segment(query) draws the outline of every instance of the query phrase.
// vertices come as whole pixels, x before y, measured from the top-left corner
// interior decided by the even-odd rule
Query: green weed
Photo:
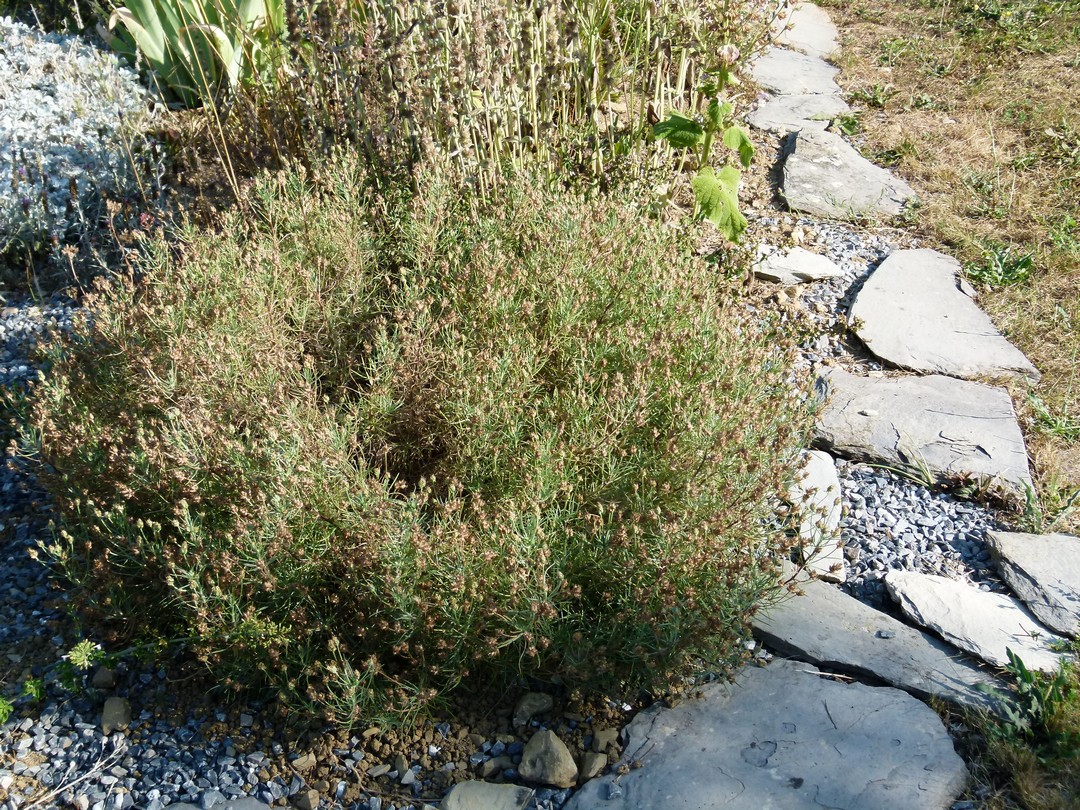
[[[964,266],[964,272],[973,282],[993,288],[1012,286],[1022,284],[1028,281],[1034,269],[1034,255],[1028,252],[1022,252],[1014,246],[997,243],[992,243],[986,246],[982,263],[969,263]]]

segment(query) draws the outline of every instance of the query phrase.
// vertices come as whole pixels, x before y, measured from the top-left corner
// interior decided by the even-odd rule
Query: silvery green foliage
[[[151,99],[134,72],[122,66],[114,56],[75,36],[50,35],[0,16],[0,253],[18,242],[34,248],[83,235],[99,221],[106,199],[124,199],[150,188],[161,166],[151,143],[142,135],[153,118]]]

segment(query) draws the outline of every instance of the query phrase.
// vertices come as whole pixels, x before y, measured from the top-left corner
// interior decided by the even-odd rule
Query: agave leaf
[[[183,29],[194,46],[193,50],[196,55],[196,68],[201,70],[194,76],[203,94],[211,93],[218,82],[222,68],[231,86],[235,86],[239,79],[239,64],[237,58],[239,51],[230,39],[220,27],[207,24],[196,24]]]
[[[122,7],[114,10],[109,20],[109,28],[114,29],[118,21],[122,24],[133,40],[135,45],[146,57],[152,66],[162,65],[166,59],[166,42],[160,27],[144,26],[128,8]]]
[[[725,236],[729,241],[736,242],[749,224],[738,208],[738,189],[740,178],[740,172],[732,166],[726,166],[717,173],[710,167],[702,168],[691,182],[702,216],[710,220]]]

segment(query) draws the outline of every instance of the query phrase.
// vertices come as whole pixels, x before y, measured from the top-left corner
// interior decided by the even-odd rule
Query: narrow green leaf
[[[741,164],[745,168],[749,168],[754,154],[754,148],[749,135],[744,129],[735,124],[724,131],[723,140],[724,144],[729,148],[738,152]]]
[[[655,136],[667,140],[674,148],[689,148],[699,145],[704,137],[704,130],[700,124],[677,113],[672,113],[669,118],[654,125],[653,132]]]

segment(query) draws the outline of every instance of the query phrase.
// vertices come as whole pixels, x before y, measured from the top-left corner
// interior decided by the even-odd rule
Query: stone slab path
[[[1004,338],[961,283],[961,264],[953,258],[929,249],[895,251],[875,270],[859,292],[851,308],[850,319],[853,330],[873,353],[894,366],[915,371],[967,378],[1025,377],[1037,382],[1039,373],[1026,357]]]
[[[834,80],[839,70],[817,57],[787,50],[772,48],[753,65],[751,74],[754,81],[766,89],[781,95],[823,94],[828,95],[840,95],[840,89]]]
[[[794,143],[790,154],[785,161],[781,193],[791,210],[826,218],[849,220],[896,217],[903,212],[906,203],[915,198],[915,192],[907,183],[863,157],[839,135],[819,128],[805,127],[793,135]]]
[[[989,532],[989,545],[1003,578],[1037,618],[1050,630],[1075,638],[1080,637],[1080,538],[1062,534],[1036,535],[1023,533]]]
[[[791,597],[755,617],[753,624],[754,633],[769,649],[790,657],[812,662],[834,671],[873,678],[905,690],[922,699],[937,698],[960,706],[996,711],[997,701],[986,690],[1001,690],[1004,685],[987,670],[943,641],[908,625],[847,595],[835,587],[820,581],[800,582],[801,595]]]
[[[823,678],[814,666],[779,659],[767,666],[744,669],[734,684],[708,684],[699,700],[689,700],[672,709],[647,709],[625,729],[627,739],[623,757],[615,772],[590,781],[566,804],[566,810],[641,810],[648,807],[669,810],[709,810],[713,808],[836,808],[840,810],[930,810],[949,807],[968,775],[936,713],[901,690],[842,683]]]
[[[836,368],[823,370],[818,386],[825,403],[816,426],[816,445],[852,459],[916,470],[924,470],[941,483],[963,478],[988,479],[1019,495],[1030,485],[1026,446],[1007,390],[938,375],[923,377],[861,377]]]
[[[1063,642],[1062,638],[1051,633],[1017,600],[1007,595],[985,592],[966,583],[938,576],[906,571],[892,571],[885,578],[886,587],[893,598],[913,621],[934,631],[955,646],[995,666],[1004,667],[1009,663],[1008,649],[1020,656],[1028,668],[1048,672],[1056,671],[1067,657],[1052,650],[1053,644]]]

